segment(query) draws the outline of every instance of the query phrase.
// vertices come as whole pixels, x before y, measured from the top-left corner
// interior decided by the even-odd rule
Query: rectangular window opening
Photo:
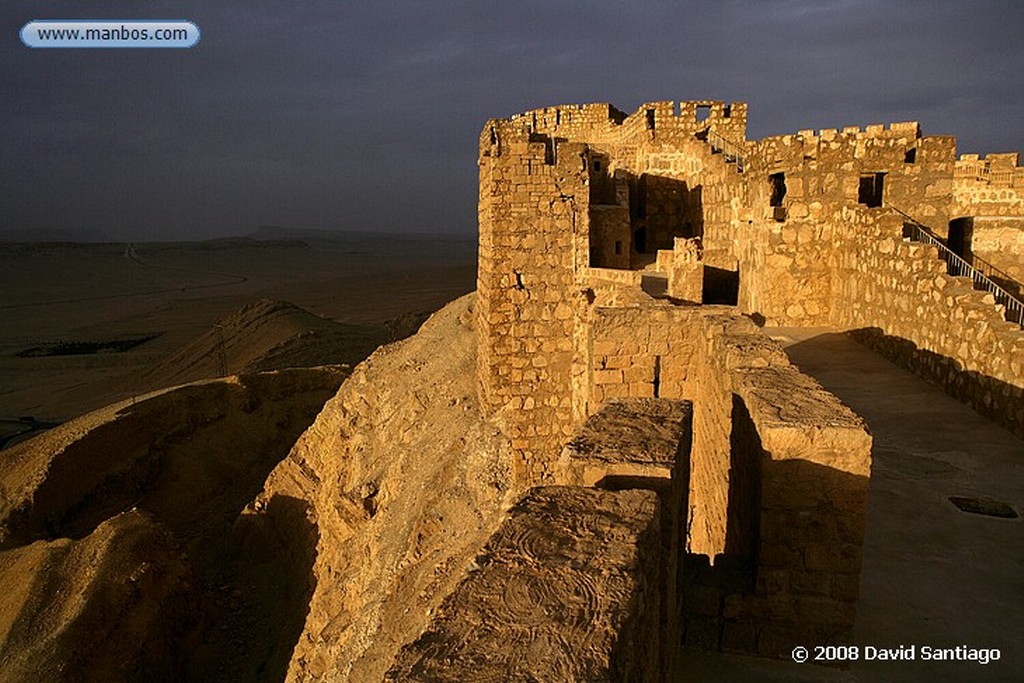
[[[618,240],[616,240],[614,246],[614,251],[615,255],[621,255],[622,253],[622,241]]]
[[[646,122],[648,130],[655,130],[655,109],[646,109]]]
[[[882,207],[884,180],[885,173],[875,173],[861,174],[860,179],[858,193],[858,203],[866,206],[870,208]]]
[[[782,207],[784,198],[786,194],[785,174],[781,172],[768,175],[771,188],[770,207]]]
[[[908,164],[912,164],[916,162],[916,148],[911,148],[906,151],[904,161]]]

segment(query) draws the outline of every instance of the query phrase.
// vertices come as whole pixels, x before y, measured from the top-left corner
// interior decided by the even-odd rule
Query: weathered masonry
[[[602,310],[643,288],[678,302],[723,303],[771,325],[829,325],[857,331],[862,339],[1020,434],[1024,434],[1024,351],[1019,294],[1008,268],[989,268],[977,255],[1000,252],[1004,262],[1024,260],[1020,237],[1024,232],[1024,175],[1014,154],[956,158],[954,138],[922,136],[917,123],[812,131],[752,141],[746,139],[746,106],[716,102],[648,103],[629,116],[606,104],[546,108],[487,123],[480,137],[480,257],[479,261],[481,390],[487,406],[505,416],[527,476],[542,476],[561,442],[609,391],[643,395],[686,396],[682,361],[657,353],[659,367],[592,367],[593,327],[602,325]]]
[[[678,513],[680,595],[669,618],[690,641],[717,648],[778,654],[794,643],[838,638],[853,621],[872,439],[860,419],[794,367],[757,325],[829,325],[846,331],[1024,436],[1024,336],[1018,284],[1024,252],[1024,174],[1015,155],[957,156],[953,137],[923,136],[917,122],[813,131],[748,141],[746,104],[714,101],[649,102],[628,115],[607,104],[550,107],[487,122],[480,136],[479,255],[477,315],[479,389],[484,406],[512,439],[517,477],[523,487],[557,484],[590,487],[632,476],[625,461],[611,479],[569,475],[562,448],[587,421],[619,399],[689,401],[686,465],[672,469],[687,495],[660,497],[662,527]],[[634,482],[651,479],[635,471]]]

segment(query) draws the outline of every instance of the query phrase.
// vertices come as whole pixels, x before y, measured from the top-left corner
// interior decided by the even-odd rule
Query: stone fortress
[[[488,545],[487,556],[514,576],[542,567],[563,572],[544,585],[526,580],[515,597],[490,584],[490,566],[470,576],[445,603],[423,636],[403,649],[389,679],[458,680],[472,668],[475,680],[516,670],[510,660],[535,652],[506,653],[509,661],[484,662],[507,634],[466,626],[501,619],[502,600],[519,599],[534,643],[542,643],[551,680],[562,680],[596,657],[604,663],[586,674],[596,680],[657,680],[668,673],[678,645],[787,657],[795,644],[842,642],[855,618],[873,438],[860,418],[798,369],[760,326],[827,326],[843,331],[1024,437],[1024,336],[1019,285],[1024,265],[1024,174],[1016,154],[956,155],[954,137],[923,136],[917,122],[813,131],[748,141],[745,103],[649,102],[628,115],[607,104],[556,106],[487,122],[479,139],[479,256],[476,313],[478,384],[483,409],[512,441],[516,482],[529,491]],[[602,520],[602,533],[628,540],[635,553],[604,558],[601,541],[575,520]],[[567,531],[546,543],[525,543],[532,525]],[[586,557],[600,557],[607,590],[594,597],[592,567]],[[578,601],[591,628],[565,633]]]

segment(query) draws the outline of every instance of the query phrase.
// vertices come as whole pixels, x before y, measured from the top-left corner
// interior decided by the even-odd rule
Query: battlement
[[[622,399],[692,402],[692,445],[679,490],[686,492],[684,534],[662,548],[681,548],[684,582],[697,598],[682,607],[687,641],[700,646],[779,655],[801,642],[837,642],[854,621],[871,438],[857,417],[788,362],[785,352],[754,325],[834,327],[864,332],[889,356],[942,384],[961,400],[1024,434],[1024,379],[1010,361],[1024,352],[1024,334],[985,296],[946,273],[946,264],[903,240],[904,221],[920,221],[946,236],[952,211],[998,201],[1000,210],[1013,208],[986,185],[971,197],[955,192],[954,167],[982,164],[991,174],[1016,169],[1017,154],[956,159],[955,138],[923,135],[917,121],[806,131],[754,141],[746,140],[746,105],[712,100],[646,102],[628,116],[607,103],[550,107],[487,122],[480,138],[480,246],[476,311],[478,379],[482,408],[509,438],[516,481],[524,487],[643,480],[658,490],[672,490],[664,463],[650,463],[620,449],[614,459],[585,438],[566,458],[562,447],[581,427],[602,414],[616,439],[630,427],[640,431],[648,457],[653,432],[610,406]],[[828,524],[805,528],[808,509]]]
[[[895,122],[887,124],[873,124],[862,127],[856,126],[848,126],[841,129],[833,128],[820,129],[816,133],[814,129],[806,129],[798,131],[796,135],[806,140],[817,139],[829,141],[846,136],[853,136],[859,139],[876,138],[904,138],[909,137],[914,139],[922,137],[919,123],[915,121],[908,122]]]
[[[977,154],[962,154],[955,163],[954,177],[959,181],[976,182],[996,187],[1013,188],[1024,188],[1024,168],[1019,166],[1019,153],[989,153],[983,159]]]
[[[644,103],[629,115],[608,103],[561,105],[530,110],[504,118],[489,120],[481,135],[481,154],[488,155],[500,153],[500,144],[545,137],[554,144],[558,140],[583,140],[596,144],[632,144],[639,140],[659,139],[668,142],[684,137],[700,136],[713,132],[736,144],[743,144],[746,139],[747,104],[740,102],[728,103],[716,100],[693,100],[689,101],[661,101]]]
[[[526,479],[544,479],[560,439],[594,407],[578,385],[585,382],[578,364],[590,302],[581,292],[608,290],[607,282],[634,283],[686,303],[729,303],[778,325],[830,325],[847,302],[838,276],[836,241],[848,230],[843,211],[854,208],[873,222],[892,208],[946,236],[954,215],[1024,215],[1024,194],[1012,191],[1019,171],[1015,154],[956,158],[956,140],[949,136],[923,136],[917,120],[814,130],[750,141],[746,139],[747,105],[718,100],[646,101],[629,115],[608,103],[548,106],[488,121],[480,135],[480,259],[478,272],[481,385],[486,406],[508,419]],[[667,256],[677,243],[692,239],[708,260],[703,265]],[[987,169],[987,181],[1008,184],[1007,192],[971,181],[977,192],[961,191],[965,169]],[[647,380],[636,380],[629,391],[647,391]]]

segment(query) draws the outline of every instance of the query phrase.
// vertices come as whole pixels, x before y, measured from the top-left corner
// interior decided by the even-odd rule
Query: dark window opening
[[[655,129],[655,109],[646,109],[646,120],[647,128],[651,130]]]
[[[711,107],[708,105],[698,105],[696,108],[696,112],[695,121],[699,123],[703,122],[709,119]]]
[[[870,208],[882,207],[882,202],[884,182],[884,173],[861,174],[858,193],[858,203],[862,204]]]
[[[916,148],[911,148],[906,151],[904,160],[906,164],[911,164],[915,163],[916,159]]]
[[[653,394],[654,398],[660,398],[661,370],[661,356],[656,354],[654,358],[653,381]]]
[[[725,105],[723,109],[723,118],[731,118],[731,105]]]
[[[634,243],[637,253],[643,254],[646,253],[646,227],[641,227],[634,231]]]
[[[771,188],[770,207],[782,207],[784,198],[787,191],[785,180],[785,174],[781,172],[769,175],[769,181]]]
[[[969,262],[972,260],[971,243],[973,235],[973,217],[960,217],[949,222],[947,244],[950,250],[956,254]]]
[[[614,251],[615,255],[621,255],[622,253],[622,241],[618,240],[616,240],[614,246]]]
[[[556,110],[555,115],[555,119],[556,125],[560,125],[561,123],[561,114],[560,110]]]
[[[593,163],[593,169],[596,173],[601,171],[601,161],[596,159]]]
[[[739,288],[739,272],[705,265],[703,276],[703,291],[702,304],[708,304],[737,305]]]

